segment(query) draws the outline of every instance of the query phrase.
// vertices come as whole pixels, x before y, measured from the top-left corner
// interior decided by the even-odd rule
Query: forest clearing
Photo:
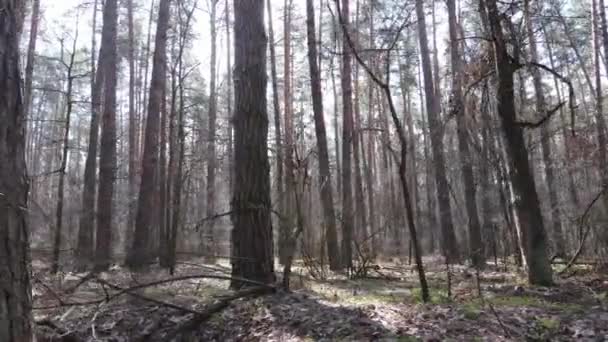
[[[67,341],[592,341],[608,341],[608,129],[606,123],[606,85],[608,81],[608,23],[605,0],[0,0],[0,342]]]

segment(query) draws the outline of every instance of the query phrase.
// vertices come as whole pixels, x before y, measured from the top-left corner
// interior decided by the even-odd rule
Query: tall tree
[[[549,217],[550,225],[553,232],[553,238],[555,245],[555,255],[559,256],[563,256],[565,252],[565,244],[560,217],[560,211],[557,192],[553,158],[552,153],[552,144],[549,123],[545,123],[541,128],[540,140],[541,140],[542,157],[544,165],[545,176],[549,197],[549,204],[550,208]],[[539,62],[534,26],[531,17],[530,0],[524,0],[524,14],[526,21],[526,29],[527,33],[530,58],[532,62]],[[531,69],[532,74],[537,113],[542,114],[547,111],[546,100],[540,71],[536,68]]]
[[[352,185],[352,169],[351,165],[352,153],[353,119],[352,86],[351,50],[346,39],[342,39],[342,65],[341,76],[343,123],[342,130],[342,242],[341,247],[342,251],[341,260],[344,267],[349,268],[352,266],[352,252],[354,220]],[[341,23],[343,32],[349,30],[350,15],[349,0],[342,0],[342,6],[340,16],[342,18]]]
[[[135,58],[134,17],[133,0],[127,0],[128,41],[128,55],[127,57],[129,65],[129,91],[128,96],[129,100],[128,125],[128,149],[129,153],[128,160],[128,213],[125,244],[130,244],[132,241],[132,231],[135,218],[136,198],[137,153],[139,144],[139,133],[137,129],[137,125],[135,105]]]
[[[319,180],[322,206],[325,229],[324,233],[327,245],[327,254],[329,259],[330,269],[335,270],[340,269],[339,251],[336,228],[336,223],[335,212],[333,202],[333,195],[329,159],[327,138],[324,118],[321,81],[318,60],[317,43],[315,37],[315,21],[313,0],[306,0],[307,26],[308,59],[309,65],[315,127],[315,131],[317,139],[317,147],[319,163]]]
[[[216,13],[218,0],[209,0],[210,12],[210,19],[209,23],[210,27],[211,49],[210,62],[210,83],[209,104],[208,127],[208,133],[209,137],[207,147],[207,183],[206,216],[210,217],[215,214],[215,205],[216,199],[215,195],[216,181],[216,142],[217,100],[216,77],[217,47],[217,32]],[[209,220],[207,223],[207,237],[211,242],[208,246],[207,254],[209,259],[214,259],[210,256],[218,253],[214,249],[215,242],[214,225],[215,220]]]
[[[593,30],[593,48],[595,77],[595,99],[596,104],[595,117],[597,134],[600,180],[604,186],[608,185],[608,174],[607,137],[606,139],[607,129],[604,114],[602,84],[600,66],[601,60],[600,56],[601,38],[599,18],[597,7],[597,0],[593,0],[592,3],[593,8],[592,12]],[[608,199],[604,198],[606,207],[608,210]]]
[[[547,253],[547,240],[542,215],[535,183],[531,170],[523,134],[522,128],[517,122],[514,101],[514,73],[517,67],[513,62],[509,54],[501,23],[504,18],[499,12],[496,0],[482,0],[481,15],[487,15],[494,49],[494,60],[497,77],[497,112],[502,124],[502,130],[506,145],[505,150],[511,172],[511,180],[516,200],[515,204],[519,218],[519,223],[525,245],[524,252],[528,267],[528,279],[531,284],[538,285],[549,285],[553,284],[551,267]]]
[[[0,151],[0,244],[4,247],[0,248],[0,274],[2,274],[2,286],[0,286],[0,341],[21,341],[28,342],[33,340],[32,327],[29,257],[29,235],[26,223],[26,214],[28,190],[25,159],[25,115],[22,102],[19,66],[18,7],[20,1],[10,0],[0,0],[0,72]]]
[[[99,187],[97,203],[97,221],[95,263],[95,270],[106,270],[111,263],[113,203],[114,185],[117,163],[116,151],[117,147],[116,106],[117,68],[118,61],[117,54],[117,19],[118,15],[117,0],[106,0],[103,15],[102,44],[104,48],[99,59],[103,59],[105,78],[103,91],[104,97],[102,123],[102,130],[100,140],[99,181]]]
[[[35,60],[36,46],[38,35],[38,30],[40,11],[40,0],[33,0],[32,4],[32,8],[30,32],[30,36],[28,46],[25,73],[24,98],[24,111],[25,115],[30,115],[29,110],[32,98],[32,91],[33,73]]]
[[[153,222],[150,213],[155,212],[155,199],[156,193],[155,174],[159,156],[159,136],[161,104],[166,84],[166,52],[167,32],[169,24],[170,0],[160,0],[152,69],[152,73],[148,106],[148,113],[145,130],[144,150],[142,156],[142,166],[141,179],[135,225],[135,229],[132,247],[127,255],[126,263],[130,267],[136,269],[144,266],[151,261],[153,254],[148,249],[148,243],[150,239],[150,226]]]
[[[292,10],[293,0],[284,0],[284,24],[283,28],[284,56],[284,85],[283,89],[284,115],[284,140],[285,186],[282,198],[284,204],[282,213],[283,217],[279,226],[278,251],[280,263],[284,265],[287,259],[288,253],[288,242],[290,238],[290,233],[295,222],[295,197],[296,187],[294,158],[295,144],[295,138],[292,79],[292,51],[291,53]]]
[[[439,85],[434,84],[429,52],[423,0],[416,0],[416,10],[418,21],[418,31],[420,51],[422,60],[422,70],[424,78],[424,87],[431,147],[434,170],[438,203],[439,207],[442,236],[442,251],[446,257],[450,262],[458,262],[460,258],[453,225],[450,200],[450,194],[448,182],[446,174],[446,165],[444,155],[443,134],[443,130],[439,115],[439,101],[436,97],[435,87]]]
[[[235,93],[235,114],[234,118],[235,138],[235,159],[234,164],[235,180],[232,204],[233,220],[232,243],[232,276],[255,280],[265,283],[274,282],[270,186],[270,169],[267,144],[268,124],[266,96],[267,77],[266,72],[266,48],[267,40],[264,24],[264,2],[257,0],[234,0],[234,27],[235,61],[234,75]],[[246,285],[234,279],[231,284],[231,288],[239,288]]]
[[[468,218],[469,242],[470,255],[473,265],[477,267],[482,267],[484,263],[484,254],[481,236],[481,231],[476,198],[476,188],[473,170],[473,162],[469,147],[469,134],[466,121],[465,105],[462,90],[462,80],[463,76],[462,63],[462,57],[460,54],[460,42],[458,39],[458,25],[457,21],[455,0],[447,0],[449,28],[452,83],[451,113],[456,117],[457,125],[457,133],[460,158],[465,196],[465,205]]]
[[[76,21],[76,28],[69,60],[66,64],[67,68],[66,72],[67,84],[65,92],[66,110],[64,118],[65,124],[61,145],[62,152],[60,157],[59,176],[56,198],[57,202],[55,214],[55,223],[53,249],[53,257],[51,269],[51,273],[57,273],[59,269],[60,251],[62,243],[64,210],[65,188],[65,180],[67,172],[67,168],[69,147],[70,125],[72,117],[72,111],[74,103],[73,94],[74,83],[75,77],[74,72],[78,33],[78,21]],[[64,51],[63,40],[61,42],[61,60],[63,65]]]
[[[82,200],[77,246],[76,251],[76,258],[79,264],[78,268],[84,268],[93,261],[93,237],[95,230],[95,207],[97,163],[99,131],[99,126],[101,107],[101,97],[105,74],[105,60],[99,58],[97,68],[95,68],[95,54],[97,1],[94,2],[93,25],[91,59],[91,114],[89,134],[89,139],[85,164],[83,183]],[[102,39],[99,55],[105,54],[104,42]]]

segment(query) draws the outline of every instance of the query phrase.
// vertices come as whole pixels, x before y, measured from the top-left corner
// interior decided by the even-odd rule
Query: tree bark
[[[135,198],[136,196],[137,154],[139,143],[139,133],[137,129],[137,125],[135,105],[135,48],[133,15],[133,0],[127,0],[128,39],[128,55],[127,57],[129,65],[129,92],[128,96],[129,100],[128,127],[129,136],[128,137],[128,149],[129,153],[128,158],[128,214],[125,241],[125,245],[129,247],[132,242],[132,235],[135,218],[136,202]]]
[[[599,167],[600,179],[603,185],[604,186],[608,185],[608,166],[606,129],[606,124],[603,111],[603,97],[600,66],[600,31],[598,14],[596,8],[597,0],[593,0],[592,3],[593,9],[592,13],[593,25],[593,36],[595,80],[595,94],[596,104],[595,117],[597,134]],[[608,199],[604,196],[604,203],[607,210],[608,208]]]
[[[435,88],[429,55],[424,10],[422,0],[416,0],[416,10],[418,21],[418,30],[420,50],[422,59],[422,67],[424,78],[424,83],[431,145],[435,172],[435,176],[437,195],[438,200],[442,233],[442,251],[448,260],[448,262],[459,262],[460,258],[452,220],[449,187],[446,174],[446,167],[443,152],[443,130],[439,115],[439,102],[435,95]]]
[[[117,143],[116,122],[116,99],[117,77],[117,19],[118,15],[117,0],[106,0],[103,15],[102,43],[104,47],[99,59],[103,59],[105,79],[104,86],[104,98],[102,122],[102,131],[100,139],[99,186],[97,205],[97,222],[95,260],[95,269],[99,271],[107,270],[111,262],[113,205],[114,184],[117,165],[116,152]]]
[[[497,94],[498,106],[497,111],[502,123],[502,129],[506,144],[506,152],[511,172],[511,179],[516,202],[517,211],[526,246],[524,250],[528,268],[528,279],[531,284],[544,286],[552,284],[552,270],[547,254],[547,240],[536,187],[529,162],[522,129],[516,122],[513,87],[513,76],[516,69],[511,61],[503,34],[500,15],[495,0],[483,0],[488,17],[493,40],[495,63],[497,78]]]
[[[148,108],[148,114],[145,131],[144,150],[142,156],[142,167],[141,182],[139,191],[138,206],[136,217],[133,244],[127,256],[126,264],[133,269],[141,268],[151,261],[153,254],[148,249],[150,226],[152,222],[150,213],[155,212],[155,171],[158,161],[158,150],[161,103],[166,83],[166,46],[170,7],[170,0],[160,0],[156,36]]]
[[[235,137],[235,184],[232,202],[233,221],[232,242],[232,275],[269,284],[274,281],[274,265],[272,238],[270,183],[270,170],[267,141],[268,125],[266,95],[267,78],[266,73],[266,48],[267,40],[264,24],[264,2],[257,0],[234,0],[235,69],[235,115],[234,119]],[[246,284],[233,280],[230,288],[238,288],[246,286]]]
[[[85,165],[83,181],[82,203],[79,226],[78,239],[76,251],[76,259],[78,264],[78,268],[83,269],[87,267],[93,260],[94,247],[93,245],[94,241],[93,237],[95,230],[96,217],[95,210],[95,201],[97,186],[96,181],[99,129],[99,125],[101,110],[101,95],[105,77],[105,61],[100,58],[97,62],[98,65],[95,71],[95,54],[94,52],[95,32],[94,28],[92,36],[91,76],[93,76],[91,80],[91,114],[89,134],[89,140]],[[105,55],[105,49],[103,40],[102,39],[99,55]],[[97,3],[95,3],[95,8],[93,18],[93,27],[96,27],[96,13]]]
[[[318,67],[317,57],[318,55],[315,37],[315,22],[313,0],[306,0],[307,26],[308,59],[309,65],[316,136],[319,168],[321,201],[325,228],[325,237],[327,245],[327,252],[329,260],[330,269],[335,270],[340,269],[339,250],[336,227],[336,220],[333,200],[333,196],[326,131],[324,117],[320,71]]]
[[[348,269],[352,268],[352,250],[354,221],[352,185],[352,169],[351,165],[352,153],[353,125],[352,80],[351,51],[347,41],[344,37],[342,40],[342,64],[341,77],[343,122],[342,129],[342,242],[341,246],[342,252],[341,259],[342,265]],[[343,31],[350,30],[349,24],[350,18],[349,0],[341,0],[342,4],[341,23]]]
[[[18,20],[17,8],[19,1],[11,0],[0,0],[0,72],[0,123],[0,195],[0,244],[4,247],[0,248],[0,272],[2,279],[2,286],[0,286],[0,341],[19,341],[28,342],[33,340],[32,326],[30,277],[29,262],[29,234],[26,222],[28,188],[25,159],[25,114],[22,102],[19,67]]]
[[[67,87],[65,95],[66,103],[65,126],[62,141],[62,153],[60,158],[59,176],[57,192],[57,202],[55,216],[55,224],[53,248],[53,256],[51,269],[51,273],[55,274],[59,271],[60,265],[60,251],[62,243],[63,223],[63,215],[65,192],[65,178],[67,171],[67,167],[69,147],[69,140],[71,117],[73,105],[73,84],[74,80],[73,71],[75,61],[76,45],[78,34],[78,27],[76,24],[76,31],[71,52],[67,66]],[[63,40],[62,42],[62,58],[63,61]]]
[[[542,157],[544,165],[546,184],[548,189],[550,210],[549,215],[550,225],[552,228],[554,244],[554,253],[558,256],[564,256],[566,252],[562,224],[561,226],[560,211],[556,189],[556,181],[554,171],[554,165],[552,154],[552,145],[549,124],[548,122],[541,127],[541,141]],[[524,15],[526,18],[526,28],[528,39],[530,58],[532,62],[538,62],[538,55],[533,24],[531,20],[530,5],[530,0],[524,0]],[[539,70],[535,68],[531,70],[536,101],[536,110],[538,114],[544,115],[547,111],[541,75]]]

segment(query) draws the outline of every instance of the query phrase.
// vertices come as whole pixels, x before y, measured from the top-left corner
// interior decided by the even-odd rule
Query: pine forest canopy
[[[530,286],[558,286],[562,275],[584,260],[600,270],[608,265],[608,170],[605,95],[608,79],[608,27],[604,0],[439,1],[421,0],[0,0],[0,246],[0,273],[12,275],[0,281],[0,341],[29,341],[32,335],[31,263],[51,274],[89,274],[79,285],[116,266],[144,274],[157,265],[174,275],[190,259],[201,258],[206,265],[222,265],[230,270],[223,278],[236,294],[257,295],[279,287],[289,289],[292,272],[307,270],[312,278],[341,276],[352,279],[366,277],[383,262],[412,265],[423,302],[433,300],[432,260],[444,266],[451,297],[451,267],[469,267],[481,273],[502,263],[524,270]],[[106,282],[104,289],[132,292]]]

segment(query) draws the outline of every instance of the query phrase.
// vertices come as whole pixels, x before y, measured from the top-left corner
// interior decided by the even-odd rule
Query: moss
[[[541,327],[549,332],[555,332],[559,329],[560,325],[560,321],[555,319],[547,318],[538,318],[537,320]]]
[[[462,308],[463,314],[466,319],[473,320],[477,320],[480,316],[482,311],[480,310],[479,306],[472,303],[466,303]]]

